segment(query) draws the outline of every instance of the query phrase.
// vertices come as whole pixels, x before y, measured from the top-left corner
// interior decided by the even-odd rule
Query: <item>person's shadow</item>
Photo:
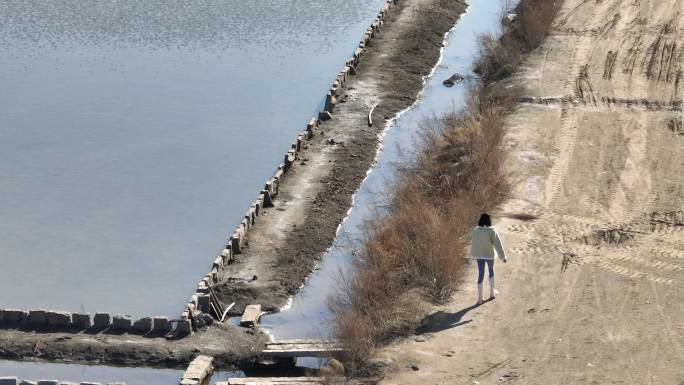
[[[478,307],[480,305],[474,304],[455,313],[451,313],[440,311],[431,314],[422,319],[420,326],[416,330],[416,334],[431,333],[437,332],[460,326],[472,322],[472,319],[462,320],[463,317],[470,311]]]

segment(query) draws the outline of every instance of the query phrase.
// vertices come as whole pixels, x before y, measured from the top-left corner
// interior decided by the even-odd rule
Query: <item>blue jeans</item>
[[[487,266],[489,271],[489,278],[495,277],[494,276],[494,260],[478,259],[477,258],[478,272],[478,279],[477,283],[480,284],[482,283],[484,279],[485,267],[485,262]]]

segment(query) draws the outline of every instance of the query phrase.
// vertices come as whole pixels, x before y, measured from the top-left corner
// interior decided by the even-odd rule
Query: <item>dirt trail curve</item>
[[[549,103],[524,103],[509,119],[510,168],[518,184],[513,199],[506,204],[496,223],[509,248],[510,264],[497,264],[498,284],[502,293],[496,300],[474,308],[475,286],[470,277],[453,302],[430,316],[423,343],[409,339],[382,352],[390,370],[383,384],[487,384],[504,383],[537,384],[684,384],[684,133],[681,108],[683,55],[684,2],[677,0],[567,0],[556,22],[554,30],[541,49],[532,55],[515,81],[526,87],[530,96],[550,99]]]

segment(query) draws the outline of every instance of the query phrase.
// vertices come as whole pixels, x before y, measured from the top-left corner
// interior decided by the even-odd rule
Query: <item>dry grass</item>
[[[562,0],[523,0],[516,9],[514,18],[510,21],[506,16],[502,18],[502,32],[499,37],[487,34],[480,36],[480,45],[481,55],[476,64],[476,72],[480,74],[485,82],[497,81],[512,75],[516,71],[526,54],[538,47],[544,40],[552,28],[552,23],[562,4]]]
[[[443,117],[426,121],[418,153],[412,155],[414,160],[400,170],[400,177],[387,214],[367,224],[367,238],[353,264],[350,274],[346,276],[338,295],[329,301],[334,317],[334,334],[348,349],[347,357],[343,357],[349,375],[364,374],[368,360],[377,348],[397,337],[413,333],[431,304],[443,302],[451,298],[467,263],[466,250],[472,227],[481,212],[490,211],[500,204],[510,191],[509,180],[504,171],[505,151],[502,144],[504,135],[504,120],[516,104],[520,96],[519,89],[493,81],[509,75],[519,66],[524,54],[540,44],[548,32],[557,8],[553,0],[522,0],[518,10],[519,17],[513,24],[504,19],[502,36],[497,39],[490,36],[481,38],[481,56],[477,66],[484,81],[470,88],[464,109]]]

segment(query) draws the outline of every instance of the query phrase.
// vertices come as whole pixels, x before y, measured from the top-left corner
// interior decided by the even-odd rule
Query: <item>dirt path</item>
[[[452,302],[429,317],[422,343],[412,339],[393,345],[382,354],[390,369],[383,384],[490,384],[506,382],[532,384],[610,383],[639,384],[684,384],[684,218],[684,133],[681,110],[684,2],[673,0],[566,0],[550,39],[528,61],[525,69],[515,81],[526,87],[530,96],[552,98],[546,103],[523,103],[509,119],[510,170],[517,179],[515,196],[498,215],[497,227],[504,236],[510,255],[509,265],[497,264],[499,299],[474,307],[475,284],[469,279]]]
[[[332,245],[339,225],[348,213],[353,195],[365,177],[375,158],[380,134],[384,128],[386,120],[413,103],[423,87],[423,79],[438,61],[445,33],[452,28],[466,7],[462,1],[424,0],[401,0],[392,9],[387,20],[362,56],[355,75],[350,77],[342,91],[334,110],[332,120],[321,123],[313,138],[305,143],[303,150],[280,186],[274,208],[266,209],[255,227],[248,234],[249,245],[243,253],[237,256],[238,261],[223,270],[215,289],[220,299],[227,304],[235,302],[234,312],[239,313],[250,303],[259,303],[265,311],[276,311],[299,289],[325,251]],[[372,128],[367,123],[368,114],[375,105]]]

